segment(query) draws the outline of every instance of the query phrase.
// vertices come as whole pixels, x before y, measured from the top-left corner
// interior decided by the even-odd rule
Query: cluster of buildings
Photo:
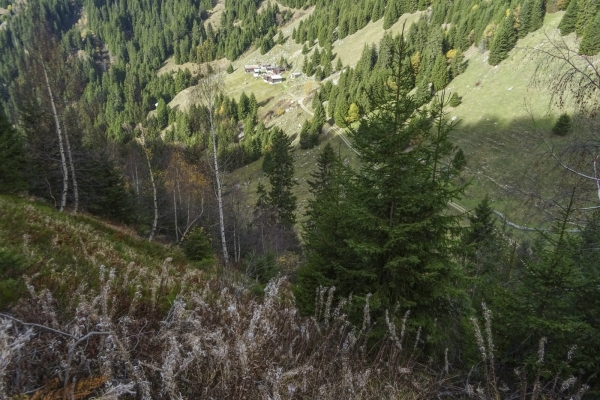
[[[274,84],[283,82],[283,77],[280,75],[287,70],[283,67],[280,67],[275,65],[266,64],[255,65],[244,65],[245,73],[253,73],[256,78],[262,76],[264,81],[271,84]]]

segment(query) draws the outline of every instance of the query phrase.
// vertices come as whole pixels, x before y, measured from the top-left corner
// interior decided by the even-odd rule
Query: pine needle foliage
[[[559,136],[566,136],[572,132],[572,124],[571,117],[566,113],[562,113],[559,117],[552,129],[552,134]]]
[[[270,149],[265,155],[263,163],[263,170],[269,179],[271,187],[267,197],[268,204],[274,212],[278,223],[291,226],[295,223],[296,219],[294,212],[296,208],[296,197],[292,194],[291,189],[295,183],[293,180],[294,166],[292,153],[293,149],[290,138],[280,129],[276,128],[272,134],[272,140]]]
[[[2,110],[0,108],[0,193],[14,193],[27,188],[24,174],[25,166],[25,156],[23,142],[17,131],[13,128]]]
[[[579,47],[579,54],[584,55],[591,56],[600,53],[600,10],[594,18],[588,25],[585,31]]]
[[[321,192],[315,201],[329,195],[336,203],[327,207],[329,227],[343,226],[339,233],[328,229],[329,244],[336,249],[329,251],[316,244],[309,231],[306,249],[310,270],[323,277],[312,282],[313,294],[316,284],[333,283],[342,297],[353,294],[355,299],[354,317],[357,324],[362,314],[362,308],[370,295],[370,313],[377,322],[373,332],[374,336],[382,335],[386,310],[399,320],[397,304],[405,310],[410,307],[412,323],[425,329],[432,342],[436,341],[435,323],[451,320],[451,309],[459,309],[463,299],[462,291],[454,284],[460,275],[459,267],[451,260],[450,250],[453,245],[450,233],[457,228],[457,220],[445,212],[448,202],[460,195],[462,189],[452,186],[451,179],[456,172],[451,162],[452,148],[447,136],[455,125],[446,121],[443,109],[444,100],[433,110],[420,109],[409,92],[412,88],[412,71],[404,42],[401,37],[394,47],[392,73],[383,86],[377,89],[371,100],[375,110],[361,119],[359,128],[351,132],[361,165],[360,170],[352,171],[326,195]],[[322,218],[311,215],[308,223],[318,227]],[[302,290],[310,294],[311,284],[301,281]]]
[[[512,11],[507,18],[502,23],[491,44],[489,57],[488,60],[489,64],[494,66],[499,64],[503,60],[507,58],[509,52],[515,45],[517,37],[514,27],[514,17]]]

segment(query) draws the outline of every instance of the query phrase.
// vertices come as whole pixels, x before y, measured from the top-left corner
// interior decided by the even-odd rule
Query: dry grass
[[[43,387],[33,398],[51,398],[70,390],[82,393],[86,390],[104,398],[133,394],[142,399],[168,398],[277,399],[308,398],[334,399],[349,398],[431,398],[446,382],[412,361],[412,353],[403,353],[401,339],[391,338],[374,354],[367,351],[368,332],[349,327],[342,305],[332,308],[333,290],[322,290],[319,318],[301,318],[293,304],[285,279],[273,280],[265,290],[264,300],[256,301],[239,286],[222,286],[216,282],[208,282],[204,288],[193,286],[184,278],[178,295],[167,312],[161,313],[152,305],[160,301],[160,293],[175,285],[165,265],[162,272],[155,275],[152,285],[160,288],[145,297],[138,291],[127,309],[120,302],[121,293],[135,289],[136,271],[130,271],[129,279],[118,278],[113,270],[100,272],[100,289],[96,291],[79,287],[59,317],[56,301],[47,290],[38,290],[30,283],[30,298],[14,309],[11,317],[1,316],[0,347],[3,357],[0,366],[0,397],[15,396]],[[101,378],[110,382],[102,387],[91,385]]]
[[[114,270],[100,269],[98,290],[90,290],[82,283],[65,304],[59,304],[48,290],[34,288],[34,279],[28,283],[30,296],[13,309],[10,315],[0,314],[0,397],[18,399],[54,399],[66,393],[77,399],[92,393],[96,398],[187,399],[209,398],[230,399],[431,399],[440,397],[490,399],[534,399],[533,394],[544,395],[546,399],[574,399],[581,390],[572,379],[542,382],[538,376],[531,387],[525,387],[521,397],[514,388],[502,393],[493,373],[493,345],[491,341],[490,314],[486,314],[485,341],[476,323],[476,334],[486,367],[484,381],[477,383],[452,374],[447,360],[444,368],[427,367],[415,361],[420,348],[405,345],[404,322],[400,330],[388,323],[389,335],[378,347],[370,348],[368,344],[370,315],[366,306],[362,329],[350,326],[345,315],[345,299],[336,305],[333,301],[335,288],[321,288],[316,297],[318,313],[312,318],[300,318],[285,278],[279,278],[268,283],[262,300],[254,299],[240,284],[226,285],[213,280],[200,287],[187,274],[178,285],[170,274],[167,259],[159,272],[144,278],[153,289],[144,295],[136,283],[140,279],[135,270],[128,271],[127,277],[118,277]],[[180,290],[169,309],[162,312],[156,307],[163,293],[176,287]],[[132,302],[123,304],[123,292],[136,291]]]

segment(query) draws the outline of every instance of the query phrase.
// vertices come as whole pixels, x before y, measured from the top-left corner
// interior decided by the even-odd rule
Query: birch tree
[[[61,197],[59,211],[63,212],[65,208],[68,190],[68,183],[69,177],[63,141],[58,113],[56,107],[54,98],[47,72],[46,66],[42,60],[40,60],[45,78],[46,88],[47,89],[51,105],[56,131],[58,138],[59,149],[61,158],[62,175],[63,177]]]
[[[62,213],[66,209],[69,190],[73,190],[73,212],[77,212],[79,208],[79,186],[77,181],[76,164],[74,154],[78,147],[77,142],[72,143],[67,132],[67,126],[76,127],[79,112],[76,104],[82,93],[84,85],[82,77],[75,65],[78,60],[69,57],[57,42],[51,31],[43,26],[36,30],[31,43],[29,44],[21,62],[22,75],[19,79],[15,89],[15,103],[21,115],[27,114],[26,109],[34,110],[35,117],[29,121],[31,134],[44,135],[43,130],[47,128],[46,135],[50,134],[50,119],[52,122],[55,140],[55,145],[42,149],[46,154],[39,156],[46,159],[44,169],[56,163],[60,171],[61,190],[57,206]],[[58,151],[58,157],[52,154],[56,147]],[[47,125],[40,120],[48,118]],[[46,176],[51,191],[51,185]]]
[[[208,189],[208,183],[202,171],[195,165],[188,163],[184,158],[179,150],[175,149],[170,155],[165,177],[166,189],[172,193],[174,226],[175,230],[175,238],[177,243],[181,242],[198,222],[204,213],[204,199],[205,193]]]
[[[220,173],[223,167],[219,165],[217,149],[216,120],[215,106],[217,97],[222,91],[223,87],[223,82],[220,73],[208,73],[208,70],[206,76],[199,80],[197,86],[193,89],[192,96],[194,103],[200,103],[207,109],[209,126],[212,142],[212,155],[211,153],[213,171],[215,180],[215,192],[218,204],[219,220],[219,226],[222,250],[223,257],[225,268],[229,268],[230,264],[226,237],[223,206],[223,202],[222,187]]]
[[[140,144],[147,163],[153,194],[153,206],[154,214],[152,226],[148,241],[151,242],[155,235],[157,227],[158,221],[158,208],[157,189],[152,166],[150,159],[149,150],[146,145],[145,133],[142,129],[142,134],[139,139]]]

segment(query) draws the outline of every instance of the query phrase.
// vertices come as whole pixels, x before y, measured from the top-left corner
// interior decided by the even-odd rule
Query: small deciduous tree
[[[229,255],[227,247],[222,188],[220,172],[223,167],[219,164],[217,146],[217,115],[216,105],[217,97],[221,94],[223,84],[221,75],[213,73],[206,76],[198,82],[193,95],[196,102],[201,104],[207,109],[209,126],[212,144],[212,164],[215,182],[215,191],[218,203],[219,223],[221,242],[223,260],[226,268],[229,268]]]

